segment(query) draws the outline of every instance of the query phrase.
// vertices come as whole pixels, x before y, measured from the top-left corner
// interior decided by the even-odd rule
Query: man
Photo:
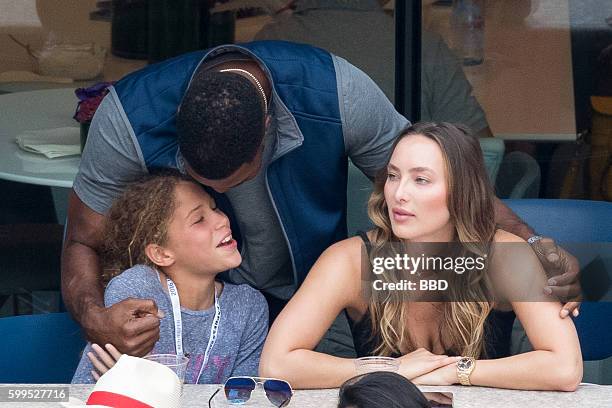
[[[72,314],[82,325],[91,341],[102,344],[111,342],[124,353],[141,356],[150,351],[159,336],[157,308],[153,301],[130,299],[106,309],[103,304],[103,289],[100,284],[99,237],[106,211],[127,184],[156,169],[172,167],[189,174],[210,190],[219,206],[230,218],[235,238],[240,242],[243,263],[239,269],[228,271],[228,278],[235,283],[248,283],[264,292],[272,309],[278,311],[303,280],[314,262],[325,248],[346,236],[346,175],[347,157],[369,176],[373,176],[382,164],[395,137],[408,122],[394,108],[377,86],[362,72],[342,59],[310,46],[279,42],[261,42],[241,45],[228,45],[184,55],[133,73],[118,82],[101,104],[92,122],[87,144],[70,198],[66,242],[63,255],[62,289],[65,302]],[[499,222],[515,233],[528,237],[534,233],[505,207],[499,205]]]
[[[393,102],[395,86],[395,24],[393,16],[385,12],[382,6],[388,0],[297,0],[290,2],[295,9],[290,15],[286,14],[276,17],[255,35],[256,40],[282,40],[303,43],[322,48],[345,59],[368,74],[383,91],[388,98]],[[421,120],[426,121],[461,123],[468,126],[479,137],[488,137],[492,136],[485,114],[472,92],[472,88],[464,73],[460,62],[450,50],[439,35],[424,30],[422,34],[421,99]]]

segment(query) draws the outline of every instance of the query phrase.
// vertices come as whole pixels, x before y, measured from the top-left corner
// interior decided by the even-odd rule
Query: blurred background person
[[[279,11],[272,22],[263,27],[255,36],[255,40],[283,40],[310,44],[324,49],[345,59],[365,72],[373,79],[391,101],[394,101],[395,71],[395,29],[393,16],[382,8],[388,0],[296,0],[285,3],[285,7],[277,7]],[[488,137],[492,136],[484,111],[472,93],[472,87],[465,76],[460,62],[439,35],[424,30],[422,41],[421,121],[442,121],[465,124],[470,127],[477,137]]]

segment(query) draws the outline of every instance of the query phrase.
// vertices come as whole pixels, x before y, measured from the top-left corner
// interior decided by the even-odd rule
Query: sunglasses
[[[239,377],[232,377],[227,380],[224,385],[216,390],[209,399],[208,404],[209,408],[211,408],[211,402],[218,392],[222,389],[224,390],[227,400],[231,404],[244,404],[250,399],[252,391],[254,391],[258,384],[262,386],[270,403],[279,408],[284,407],[288,405],[293,395],[293,391],[290,385],[287,381],[275,379],[258,377],[241,376]]]

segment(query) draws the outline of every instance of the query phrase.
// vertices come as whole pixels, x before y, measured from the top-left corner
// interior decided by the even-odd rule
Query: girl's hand
[[[443,367],[451,365],[456,368],[455,363],[462,357],[451,357],[444,355],[436,355],[423,348],[421,348],[399,358],[400,362],[399,374],[400,374],[410,380],[414,380],[414,379],[435,371]]]
[[[411,379],[415,384],[424,385],[452,385],[460,382],[459,381],[457,375],[457,370],[456,359],[455,362],[449,364],[415,378]]]
[[[102,375],[112,368],[116,362],[122,355],[112,344],[106,344],[105,346],[106,350],[96,344],[92,344],[92,348],[96,354],[90,351],[87,355],[96,370],[90,371],[97,382]]]

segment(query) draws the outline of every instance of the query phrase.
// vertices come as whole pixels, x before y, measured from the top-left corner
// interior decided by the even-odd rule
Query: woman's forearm
[[[273,357],[263,356],[260,363],[259,372],[260,376],[285,379],[291,384],[293,388],[302,389],[325,388],[335,388],[340,386],[343,382],[357,374],[355,367],[354,359],[342,358],[304,349],[299,349]]]
[[[476,366],[470,377],[470,382],[474,385],[513,389],[571,391],[575,390],[582,378],[582,361],[579,356],[574,357],[569,353],[538,350],[505,358],[490,360],[478,360]]]

